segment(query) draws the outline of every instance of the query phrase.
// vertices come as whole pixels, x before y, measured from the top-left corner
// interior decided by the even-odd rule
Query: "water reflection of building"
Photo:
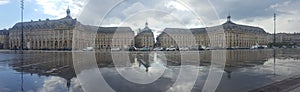
[[[9,33],[7,29],[3,29],[5,30],[0,30],[0,49],[8,49],[8,46],[9,42],[8,44],[9,37]]]
[[[45,52],[38,53],[40,52],[32,53],[28,54],[28,52],[25,52],[23,58],[25,59],[20,59],[23,57],[19,56],[10,62],[10,66],[15,70],[19,72],[25,73],[36,74],[40,76],[58,76],[62,78],[66,79],[67,83],[66,84],[69,89],[71,82],[70,84],[72,77],[73,79],[76,75],[74,69],[73,71],[72,62],[72,58],[71,53],[65,53],[55,52],[43,53]]]
[[[191,42],[195,40],[197,44],[195,47],[206,46],[206,47],[227,48],[249,48],[252,46],[257,44],[262,45],[267,45],[268,43],[268,33],[265,32],[262,28],[243,25],[237,24],[233,22],[230,20],[230,16],[228,16],[228,21],[223,24],[219,26],[217,26],[205,28],[185,29],[167,28],[159,35],[157,39],[157,43],[164,47],[177,46],[177,44],[186,44],[183,46],[188,46],[192,45]],[[193,34],[194,38],[190,37],[188,37],[192,35],[188,35],[187,36],[188,32],[190,32]],[[165,33],[169,33],[173,35],[174,36],[170,36]]]
[[[224,71],[226,74],[226,76],[229,80],[232,76],[232,72],[236,71],[241,68],[248,67],[253,67],[259,65],[263,65],[269,59],[274,57],[273,54],[273,50],[269,49],[267,50],[230,50],[226,51],[226,61]],[[200,62],[200,66],[210,66],[212,61],[212,52],[210,51],[200,51],[202,52],[197,52],[185,53],[188,55],[184,55],[187,57],[183,60],[181,60],[181,56],[180,52],[176,52],[170,53],[166,52],[165,55],[168,61],[167,64],[170,66],[180,66],[182,62],[186,62],[193,65],[198,64],[195,62]],[[193,61],[193,59],[197,54],[194,53],[199,53],[200,61],[195,61],[195,58]]]
[[[273,50],[235,50],[231,51],[227,51],[227,55],[226,59],[227,65],[234,66],[244,65],[245,66],[253,66],[261,64],[264,64],[264,62],[273,57]]]
[[[228,50],[230,51],[226,51],[226,67],[242,67],[253,66],[263,64],[269,59],[273,57],[273,51],[271,50]],[[200,66],[206,66],[210,65],[211,60],[212,56],[211,55],[211,51],[203,51],[201,52],[197,52],[200,58],[200,62]],[[181,57],[180,52],[175,53],[175,51],[172,55],[172,53],[168,54],[165,55],[168,61],[172,61],[170,62],[168,62],[168,64],[173,65],[180,65],[181,59]],[[188,58],[186,59],[189,59],[184,61],[188,61],[199,62],[199,61],[194,61],[192,60],[195,54],[191,53],[186,53]],[[194,53],[196,53],[195,51]]]
[[[58,76],[65,79],[69,82],[65,85],[70,85],[70,79],[76,77],[75,73],[73,69],[72,54],[71,52],[34,52],[24,52],[24,61],[20,61],[20,56],[15,56],[17,57],[10,62],[10,66],[15,70],[19,72],[23,72],[28,73],[37,74],[41,76]],[[228,79],[235,76],[230,75],[239,69],[245,67],[251,67],[259,65],[263,65],[267,60],[273,57],[273,50],[231,50],[226,52],[227,56],[226,66],[224,70],[227,74]],[[188,58],[184,61],[188,61],[190,65],[196,65],[192,62],[200,62],[200,67],[209,66],[211,61],[211,51],[206,51],[196,52],[192,51],[191,53],[185,53]],[[99,68],[115,67],[114,66],[113,60],[110,53],[101,53],[100,52],[91,55],[95,55]],[[141,67],[151,67],[147,66],[153,62],[148,61],[150,57],[148,52],[141,52],[137,53],[135,52],[133,53],[126,53],[127,55],[129,54],[130,63],[136,63],[134,59],[136,58],[142,60],[144,60],[143,63],[140,63]],[[165,55],[158,54],[158,56],[166,56],[168,66],[175,66],[180,65],[181,57],[179,52],[173,51],[175,52],[163,52]],[[290,56],[298,55],[299,50],[295,49],[290,50],[292,51],[283,50],[278,52],[277,56],[280,56],[280,54],[286,54]],[[83,62],[79,64],[85,68],[83,70],[92,68],[88,65]],[[193,60],[196,54],[194,53],[199,53],[200,61]],[[87,54],[84,52],[80,52],[81,56]],[[131,67],[127,65],[129,64],[125,64],[124,63],[125,67]],[[118,54],[124,54],[123,52]],[[124,59],[123,62],[127,62]]]
[[[152,59],[153,57],[151,59],[149,53],[137,53],[136,57],[138,64],[139,62],[139,67],[143,66],[143,67],[147,69],[144,71],[148,72],[149,70],[150,65],[150,61],[154,59]]]
[[[300,49],[276,49],[276,58],[279,59],[289,59],[300,60],[300,56],[299,52],[300,54]]]
[[[24,52],[23,60],[22,58],[20,54],[20,53],[16,55],[20,55],[20,56],[16,56],[11,62],[9,65],[15,70],[19,72],[29,73],[32,74],[36,74],[40,76],[57,76],[66,79],[67,83],[68,84],[66,84],[69,88],[71,83],[70,83],[72,78],[76,77],[75,71],[73,65],[73,63],[72,52]],[[96,56],[97,63],[99,68],[108,67],[114,67],[114,64],[112,60],[111,55],[110,53],[95,53],[97,54],[92,54]],[[91,68],[88,64],[80,62],[83,64],[81,65],[84,69],[82,70],[87,70]],[[134,56],[130,53],[130,59],[132,64],[134,61]],[[123,66],[127,66],[129,64],[127,64]],[[85,53],[80,53],[83,54],[87,54]]]

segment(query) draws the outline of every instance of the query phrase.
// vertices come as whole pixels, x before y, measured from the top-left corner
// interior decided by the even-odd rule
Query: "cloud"
[[[71,81],[71,87],[69,92],[84,92],[82,88],[81,87],[79,80],[76,78],[72,78]]]
[[[265,9],[274,11],[267,14],[259,16],[254,16],[251,18],[245,18],[237,19],[236,21],[241,23],[243,24],[256,26],[264,28],[266,32],[273,33],[274,26],[273,25],[273,14],[275,11],[276,9],[277,15],[277,32],[287,32],[289,33],[300,32],[299,27],[300,29],[300,27],[296,25],[300,25],[300,20],[298,17],[300,14],[299,5],[300,7],[300,1],[292,0],[288,0],[290,1],[281,2],[268,5],[268,8]],[[252,21],[249,21],[250,20]]]
[[[0,5],[4,5],[10,3],[10,0],[0,0]]]
[[[144,5],[139,2],[135,3],[126,9],[121,12],[124,13],[126,15],[130,15],[139,11],[142,10],[146,9]]]
[[[67,80],[65,79],[60,77],[56,77],[52,76],[53,77],[49,77],[45,79],[43,84],[42,87],[37,90],[39,92],[65,92],[69,90],[71,91],[69,92],[81,92],[83,91],[81,87],[80,83],[77,78],[73,78],[69,81],[71,82],[70,89],[68,89],[67,84]]]
[[[50,77],[44,80],[44,84],[43,84],[42,88],[39,89],[39,92],[56,92],[64,90],[67,91],[66,82],[66,80],[62,78],[58,77]]]
[[[153,1],[148,1],[144,0],[146,1],[138,1],[132,2],[134,1],[128,1],[122,2],[113,8],[106,16],[103,21],[102,25],[111,25],[112,22],[114,22],[113,24],[115,25],[128,26],[132,27],[132,29],[144,28],[144,25],[147,20],[149,23],[150,28],[161,31],[166,27],[193,27],[201,25],[201,23],[199,23],[198,16],[194,14],[187,7],[180,2],[173,0],[169,0],[159,1],[161,0]],[[117,20],[119,21],[110,21],[112,20]]]
[[[109,0],[111,1],[105,0],[100,1],[98,0],[90,0],[90,1],[83,10],[84,10],[78,20],[85,24],[101,26],[126,26],[131,27],[136,32],[139,28],[143,29],[146,21],[148,21],[150,29],[153,29],[155,35],[157,36],[163,29],[167,27],[178,28],[195,28],[211,26],[215,25],[220,24],[219,18],[214,9],[207,0],[200,0],[200,2],[193,0],[182,1],[180,0],[150,0],[152,1],[146,0],[126,0],[121,2],[118,0]],[[105,2],[107,4],[101,4]]]
[[[217,15],[213,8],[209,4],[208,0],[199,0],[203,2],[192,0],[183,1],[177,0],[150,0],[152,1],[146,0],[126,0],[121,2],[120,0],[101,0],[103,1],[95,0],[90,0],[84,8],[82,13],[78,20],[84,24],[95,25],[108,26],[112,26],[124,24],[121,26],[128,26],[135,30],[139,28],[143,28],[146,20],[149,20],[150,27],[156,30],[160,31],[167,27],[182,27],[186,28],[205,27],[209,25],[213,25],[219,24]]]
[[[57,18],[61,18],[66,16],[66,10],[68,7],[68,5],[71,10],[71,15],[74,17],[78,17],[80,13],[81,10],[86,2],[86,0],[36,0],[36,3],[42,7],[43,11],[43,13],[49,15],[53,16]]]
[[[38,4],[42,6],[43,10],[38,9],[46,14],[61,18],[65,16],[65,11],[70,4],[71,12],[73,17],[77,17],[80,22],[84,24],[95,25],[100,26],[128,26],[135,30],[139,28],[143,28],[146,20],[148,20],[150,28],[154,29],[158,31],[162,31],[166,27],[187,27],[191,28],[200,27],[207,27],[212,26],[219,25],[225,22],[229,12],[234,22],[246,25],[258,26],[264,28],[268,32],[272,32],[273,28],[272,25],[273,21],[273,14],[277,9],[278,17],[278,32],[297,32],[299,28],[298,25],[300,20],[296,17],[300,15],[299,11],[300,1],[294,0],[279,0],[275,1],[263,0],[216,0],[123,0],[125,1],[117,0],[88,0],[84,1],[80,0],[36,0]]]
[[[79,21],[84,24],[90,25],[94,25],[99,26],[100,22],[101,24],[102,18],[104,18],[105,17],[107,13],[111,11],[112,8],[113,10],[113,7],[121,0],[90,0],[87,2],[86,3],[85,7],[83,7],[79,17],[78,18]]]
[[[188,10],[185,6],[178,2],[174,1],[170,1],[166,6],[169,8],[173,8],[176,9],[183,11],[187,11]]]
[[[264,28],[266,32],[272,33],[273,31],[273,13],[277,11],[277,31],[280,32],[299,32],[299,27],[296,25],[299,25],[299,18],[296,17],[300,16],[299,10],[300,3],[300,1],[294,0],[276,0],[278,1],[259,0],[210,0],[211,5],[215,8],[213,9],[208,9],[203,7],[211,7],[207,3],[208,0],[185,0],[184,2],[188,4],[193,10],[197,12],[197,13],[204,21],[206,25],[207,26],[218,25],[223,23],[226,21],[226,17],[230,13],[231,17],[232,15],[232,20],[237,23],[247,25],[260,27]],[[215,10],[217,15],[220,19],[219,23],[217,19],[211,10]],[[208,22],[210,21],[215,21],[213,22]],[[213,17],[209,16],[212,15]]]

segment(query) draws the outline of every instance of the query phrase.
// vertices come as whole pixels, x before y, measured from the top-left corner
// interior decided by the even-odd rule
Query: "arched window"
[[[67,45],[67,41],[64,42],[64,46],[66,49]]]
[[[62,42],[63,41],[59,41],[59,46],[60,44],[59,48],[63,47]]]
[[[54,48],[57,48],[58,46],[58,42],[56,41],[55,40]]]
[[[43,47],[42,46],[42,42],[40,40],[39,42],[39,48]]]
[[[35,44],[35,48],[38,48],[38,42],[36,40]]]
[[[45,41],[43,41],[43,48],[47,48],[47,45]]]
[[[13,48],[13,43],[11,41],[11,48]]]

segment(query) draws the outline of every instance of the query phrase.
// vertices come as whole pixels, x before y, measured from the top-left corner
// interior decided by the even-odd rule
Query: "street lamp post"
[[[274,13],[274,35],[273,42],[273,46],[275,46],[276,40],[276,13]]]
[[[276,75],[276,51],[274,47],[275,47],[276,41],[276,13],[274,13],[274,33],[273,46],[273,56],[274,58],[273,65],[274,63],[273,68],[273,75]]]
[[[24,43],[24,32],[23,28],[24,30],[23,25],[23,16],[24,4],[24,0],[20,0],[21,5],[20,3],[21,6],[20,9],[21,7],[21,54],[20,52],[21,56],[21,65],[23,66],[24,62],[23,61],[23,57]],[[24,78],[23,68],[22,66],[21,68],[21,72],[22,70],[21,75],[21,91],[23,92],[24,90],[23,86],[24,82],[23,78],[24,80],[23,76]]]
[[[24,4],[24,0],[19,1],[21,2],[21,50],[25,49],[24,48],[24,33],[23,30],[24,32],[23,27],[23,16]]]

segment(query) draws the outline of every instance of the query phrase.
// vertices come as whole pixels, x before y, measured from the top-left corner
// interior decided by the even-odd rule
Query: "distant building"
[[[32,21],[23,23],[24,37],[24,48],[31,50],[70,50],[72,49],[77,50],[81,50],[88,47],[93,47],[96,49],[108,49],[116,47],[119,48],[128,48],[129,46],[133,46],[134,42],[133,40],[134,36],[134,32],[128,27],[100,27],[85,25],[82,24],[75,19],[70,16],[70,10],[68,9],[66,10],[67,16],[63,18],[56,20],[50,20],[48,19],[44,20]],[[17,23],[9,30],[10,34],[9,35],[9,46],[7,46],[11,49],[21,49],[21,29],[22,23]],[[113,39],[111,38],[116,37]]]
[[[145,24],[145,28],[141,30],[140,31],[136,36],[135,39],[135,47],[140,48],[146,47],[151,48],[155,47],[154,46],[155,41],[153,32],[152,31],[148,26],[148,25],[147,21]]]
[[[0,49],[8,49],[8,46],[9,42],[8,44],[9,37],[9,33],[7,29],[3,29],[5,30],[0,30]]]
[[[29,49],[56,49],[70,49],[72,48],[72,44],[73,28],[74,30],[76,24],[80,24],[77,20],[72,18],[70,15],[70,11],[68,8],[66,12],[67,16],[61,19],[55,20],[48,20],[50,19],[35,21],[25,22],[23,23],[24,37],[24,48]],[[9,39],[9,47],[12,49],[18,48],[17,49],[21,48],[21,32],[22,24],[21,22],[16,24],[10,29]]]
[[[86,25],[76,24],[76,26],[73,30],[73,34],[72,38],[73,37],[72,41],[75,41],[72,44],[72,49],[75,50],[81,50],[85,49],[89,47],[91,47],[95,48],[95,40],[98,27],[90,26]]]
[[[166,28],[157,38],[157,44],[158,44],[162,47],[168,48],[166,47],[176,46],[176,48],[179,44],[181,47],[201,47],[222,48],[249,48],[257,44],[262,45],[267,45],[268,43],[268,38],[269,34],[265,32],[262,28],[243,25],[241,25],[234,23],[230,20],[230,16],[228,16],[228,21],[221,25],[205,28],[184,29],[172,28]],[[193,34],[194,37],[191,37],[191,34]]]
[[[300,46],[300,33],[279,33],[277,34],[276,35],[276,43],[293,44]]]
[[[24,37],[24,41],[23,45],[25,49],[34,50],[81,50],[88,47],[93,47],[96,49],[113,49],[111,48],[127,49],[133,46],[138,48],[142,48],[146,47],[150,49],[157,46],[166,48],[171,47],[175,47],[198,48],[202,47],[217,48],[250,48],[255,45],[268,45],[269,43],[273,43],[273,35],[266,32],[262,28],[244,25],[237,24],[231,21],[230,16],[228,16],[227,21],[221,25],[203,28],[194,28],[190,29],[178,28],[168,28],[164,29],[162,33],[158,35],[155,42],[153,31],[148,27],[148,23],[146,21],[144,29],[140,29],[136,36],[134,36],[134,33],[130,27],[98,27],[94,26],[84,25],[77,21],[77,19],[73,19],[70,15],[70,8],[66,12],[67,16],[63,18],[55,20],[48,20],[50,19],[26,22],[23,22]],[[0,30],[0,49],[21,49],[21,37],[22,23],[17,23],[11,28],[7,30]],[[292,43],[300,46],[300,33],[289,34],[285,33],[280,33],[276,35],[276,43]]]
[[[173,28],[167,28],[155,39],[157,40],[157,44],[161,47],[167,48],[168,47],[197,47],[203,45],[207,46],[208,44],[209,46],[209,40],[207,36],[206,31],[204,28],[195,29],[191,29]]]
[[[230,21],[230,16],[228,20],[228,21],[222,25],[224,28],[226,39],[226,43],[227,47],[231,48],[234,47],[245,48],[249,48],[254,45],[258,44],[259,45],[268,45],[268,37],[269,33],[265,32],[263,28],[249,26],[236,24]]]
[[[99,49],[108,49],[115,48],[124,49],[128,49],[130,47],[134,46],[134,31],[132,31],[132,29],[128,27],[100,27],[97,32],[96,41],[96,48]]]

